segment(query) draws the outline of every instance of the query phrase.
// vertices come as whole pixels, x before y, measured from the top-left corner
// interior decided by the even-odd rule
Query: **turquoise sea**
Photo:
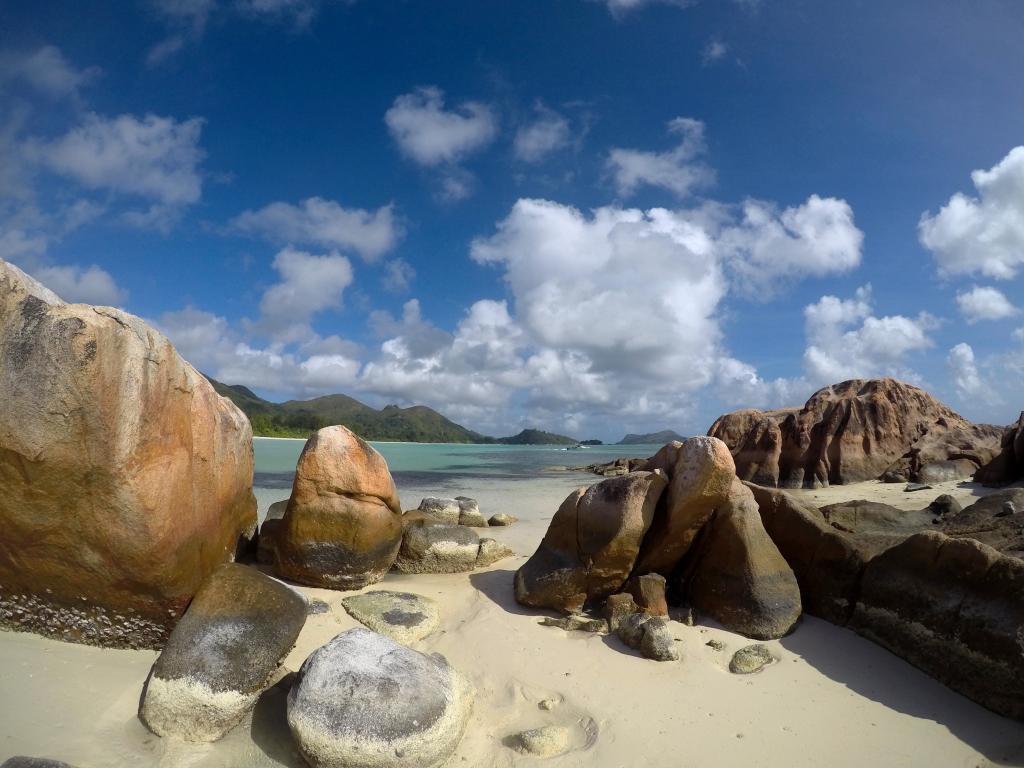
[[[439,495],[474,494],[484,487],[502,487],[506,496],[518,486],[525,491],[525,483],[554,484],[558,489],[596,482],[601,478],[585,472],[544,472],[545,468],[556,466],[574,466],[606,462],[618,457],[649,457],[659,449],[661,445],[607,445],[568,450],[555,446],[523,446],[377,442],[371,443],[386,459],[401,495],[410,498],[410,505],[414,505],[416,493],[435,493]],[[269,503],[289,496],[297,460],[304,445],[304,440],[255,438],[255,489],[262,515]]]

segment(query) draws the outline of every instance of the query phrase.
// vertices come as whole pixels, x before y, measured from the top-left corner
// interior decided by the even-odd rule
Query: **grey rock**
[[[608,597],[604,606],[604,616],[608,622],[610,631],[617,632],[619,626],[625,619],[634,614],[639,612],[639,608],[636,603],[632,595],[628,593],[618,593]]]
[[[639,649],[643,634],[642,626],[653,618],[649,615],[641,612],[637,612],[626,617],[620,621],[615,631],[618,638],[627,646],[634,649]]]
[[[580,631],[600,633],[608,632],[608,623],[606,619],[600,618],[594,618],[579,614],[572,614],[568,616],[555,618],[549,617],[543,617],[539,623],[544,626],[558,627],[567,631]]]
[[[725,643],[719,640],[715,639],[711,639],[704,644],[716,651],[721,651],[725,649]]]
[[[921,467],[917,473],[916,480],[920,483],[939,483],[948,481],[966,479],[972,477],[979,467],[976,463],[968,459],[954,459],[928,463]]]
[[[932,489],[932,486],[927,484],[921,483],[911,482],[906,485],[904,489],[905,492],[914,492],[924,490],[928,490]]]
[[[485,567],[495,563],[503,559],[514,555],[514,551],[506,545],[490,538],[480,538],[476,567]]]
[[[569,750],[571,742],[571,730],[565,726],[549,725],[529,730],[517,734],[513,741],[516,751],[538,757],[551,757],[563,754]]]
[[[436,519],[449,524],[456,525],[459,523],[460,513],[460,505],[456,499],[429,497],[422,499],[418,509],[432,516]]]
[[[330,612],[330,605],[326,602],[319,599],[314,598],[308,599],[307,614],[310,615],[316,615],[325,614]]]
[[[412,524],[406,529],[395,565],[401,571],[407,573],[446,573],[467,572],[476,568],[480,547],[480,538],[471,528],[455,525],[432,525]]]
[[[487,520],[480,511],[478,502],[474,499],[468,497],[460,496],[454,499],[458,503],[459,509],[459,515],[458,524],[473,527],[488,527]]]
[[[307,602],[296,590],[247,566],[227,563],[216,570],[204,583],[174,631],[154,665],[141,702],[139,716],[151,731],[162,736],[176,736],[188,741],[205,742],[217,740],[238,723],[270,684],[273,673],[293,646],[305,622],[307,613]]]
[[[422,596],[409,593],[380,590],[344,598],[341,602],[346,611],[354,618],[368,628],[404,644],[416,641],[425,637],[435,630],[439,623],[439,612],[436,602]]]
[[[489,526],[498,527],[510,526],[516,522],[518,522],[518,518],[512,515],[504,513],[496,513],[489,518],[488,522]]]
[[[1017,511],[1013,502],[1008,500],[1003,502],[1000,514],[1000,516],[1008,516],[1015,515]]]
[[[942,494],[930,503],[926,511],[939,517],[945,517],[954,515],[958,513],[962,510],[962,505],[952,496],[948,494]]]
[[[639,650],[647,658],[659,661],[674,661],[680,658],[679,652],[675,645],[667,621],[663,618],[655,616],[643,624]]]
[[[20,756],[13,756],[4,761],[0,766],[0,768],[74,768],[65,762],[43,758]]]
[[[425,655],[369,630],[358,627],[342,633],[310,655],[303,664],[288,697],[287,721],[303,758],[314,768],[431,768],[449,758],[461,741],[472,706],[474,694],[471,684],[440,655]]]
[[[731,673],[738,674],[749,674],[760,671],[774,660],[767,646],[760,644],[753,644],[740,649],[733,655],[729,667]]]

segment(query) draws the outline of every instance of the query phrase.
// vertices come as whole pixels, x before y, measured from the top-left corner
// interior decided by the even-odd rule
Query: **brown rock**
[[[639,608],[636,603],[632,595],[628,593],[617,593],[608,597],[604,605],[603,614],[607,621],[611,632],[617,632],[619,625],[629,616],[639,612]]]
[[[914,481],[924,465],[950,460],[967,460],[982,465],[998,452],[999,428],[972,424],[917,387],[888,378],[871,380],[852,380],[824,388],[813,395],[802,408],[767,412],[744,411],[719,417],[708,433],[725,441],[734,457],[739,478],[768,486],[812,488],[878,478],[886,473],[893,477],[903,475]]]
[[[917,511],[904,510],[882,503],[865,500],[852,500],[823,506],[820,511],[827,522],[835,528],[848,533],[865,534],[890,534],[906,536],[914,532],[932,527],[933,513],[928,509]]]
[[[987,546],[971,539],[952,539],[936,531],[916,534],[871,560],[865,568],[860,595],[849,626],[987,708],[1009,717],[1024,718],[1024,657],[1020,646],[1024,622],[1024,560],[1006,556]]]
[[[735,478],[735,467],[727,446],[717,438],[693,437],[682,443],[674,442],[665,446],[650,461],[651,469],[668,469],[669,485],[659,505],[636,566],[636,574],[656,572],[668,577],[689,549],[699,531],[714,511],[728,496],[731,484]]]
[[[1001,440],[999,452],[975,473],[974,480],[987,485],[998,485],[1024,479],[1024,412],[1022,412],[1017,422],[1004,430]]]
[[[578,611],[587,600],[601,599],[619,589],[632,572],[644,536],[651,524],[657,502],[667,484],[662,473],[636,472],[600,482],[588,489],[580,488],[571,493],[557,511],[537,551],[515,574],[515,592],[517,601],[527,606],[552,608],[573,612]]]
[[[627,591],[632,595],[638,610],[653,616],[668,616],[668,605],[666,599],[666,578],[658,574],[647,574],[631,578],[627,584]]]
[[[952,537],[974,539],[994,548],[1002,554],[1024,559],[1024,512],[1024,488],[1005,489],[982,498],[957,513],[944,517],[940,524],[940,531]],[[1008,502],[1017,510],[1016,514],[1007,515],[1004,508]]]
[[[790,631],[799,619],[802,610],[799,586],[792,570],[764,529],[753,493],[736,479],[727,502],[719,507],[703,532],[693,556],[692,570],[684,586],[689,601],[695,610],[710,616],[730,630],[755,639],[771,639],[781,637]]]
[[[0,488],[0,625],[68,640],[110,646],[160,647],[206,576],[246,546],[256,527],[251,429],[245,416],[177,353],[166,338],[137,317],[113,308],[66,303],[13,266],[0,260]]]
[[[342,425],[320,429],[307,442],[299,459],[290,500],[277,534],[277,572],[283,577],[305,584],[327,588],[353,590],[380,581],[394,563],[402,537],[402,515],[397,492],[386,462],[372,447]]]

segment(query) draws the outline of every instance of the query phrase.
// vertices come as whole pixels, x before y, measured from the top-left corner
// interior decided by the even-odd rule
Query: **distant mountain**
[[[639,434],[628,434],[616,444],[621,445],[646,444],[664,444],[675,440],[682,441],[687,439],[672,430],[663,430],[655,433]]]
[[[439,413],[425,406],[420,405],[404,408],[393,405],[377,410],[345,395],[331,395],[303,401],[298,400],[276,403],[261,398],[244,386],[223,384],[207,376],[218,393],[232,400],[250,419],[254,435],[305,438],[321,427],[339,424],[347,427],[364,439],[382,441],[472,443],[493,443],[494,439],[479,434],[449,420]]]
[[[496,442],[501,444],[518,445],[574,445],[578,444],[576,439],[569,437],[535,429],[524,429],[515,436],[498,438]]]

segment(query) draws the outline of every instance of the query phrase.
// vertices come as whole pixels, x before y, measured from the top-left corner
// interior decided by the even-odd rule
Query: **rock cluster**
[[[725,445],[715,438],[698,437],[667,445],[646,463],[649,469],[604,480],[588,489],[577,489],[560,505],[537,552],[516,572],[515,597],[523,605],[576,613],[586,604],[603,604],[610,626],[629,645],[639,648],[643,635],[638,631],[652,615],[666,615],[665,584],[695,607],[735,631],[759,639],[780,637],[792,629],[802,612],[797,578],[764,529],[753,493],[737,480],[731,456]],[[651,634],[662,623],[651,624]]]
[[[719,417],[707,433],[728,444],[741,479],[771,487],[812,488],[881,478],[897,482],[936,482],[969,477],[981,466],[991,461],[999,452],[1003,430],[994,426],[973,424],[918,388],[889,378],[872,380],[852,380],[826,387],[813,394],[802,408],[772,411],[742,410]]]
[[[393,565],[402,541],[402,515],[397,492],[386,462],[378,452],[344,426],[332,426],[317,431],[307,442],[298,461],[292,493],[283,517],[275,533],[276,569],[281,576],[303,584],[334,589],[355,590],[380,581]]]
[[[64,640],[122,647],[160,647],[207,575],[248,547],[256,528],[251,428],[241,410],[215,393],[208,380],[180,357],[167,339],[137,317],[113,308],[66,303],[12,265],[0,260],[0,519],[0,626],[34,631]]]

